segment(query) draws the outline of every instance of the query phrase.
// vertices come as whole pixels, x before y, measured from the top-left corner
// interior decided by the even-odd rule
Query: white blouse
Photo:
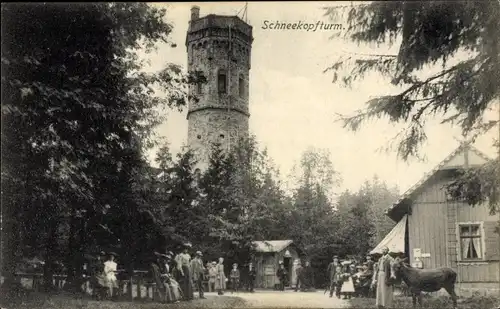
[[[104,264],[104,272],[107,278],[112,279],[116,279],[116,275],[115,273],[117,269],[117,263],[113,261],[106,261]]]

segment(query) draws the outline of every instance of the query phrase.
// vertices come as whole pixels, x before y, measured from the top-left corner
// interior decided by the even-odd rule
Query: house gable
[[[466,167],[472,168],[481,166],[488,162],[489,158],[478,150],[469,144],[463,143],[457,149],[450,154],[433,169],[429,172],[418,182],[407,190],[400,198],[400,199],[389,208],[386,213],[392,220],[399,221],[406,214],[411,214],[411,204],[426,188],[431,183],[439,182],[439,179],[442,178],[446,171],[455,170]],[[446,199],[442,199],[443,203]]]

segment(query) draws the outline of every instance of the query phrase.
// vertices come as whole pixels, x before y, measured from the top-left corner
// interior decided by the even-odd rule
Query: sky
[[[341,174],[342,182],[338,190],[356,190],[366,181],[376,175],[390,186],[398,186],[402,192],[414,184],[458,146],[460,128],[440,124],[440,119],[429,121],[427,128],[428,139],[421,150],[426,157],[425,161],[412,160],[404,162],[397,158],[396,153],[382,150],[402,127],[391,124],[384,120],[369,122],[359,131],[355,133],[345,130],[337,120],[337,114],[351,114],[364,107],[367,100],[376,96],[394,93],[400,89],[391,86],[388,80],[373,74],[348,89],[332,83],[332,73],[322,72],[340,57],[347,54],[380,53],[380,49],[355,45],[340,38],[330,39],[331,35],[338,34],[343,30],[306,31],[302,30],[278,30],[264,29],[266,22],[299,22],[306,23],[329,22],[323,15],[323,7],[333,3],[307,2],[249,2],[247,20],[254,27],[250,76],[250,133],[255,135],[261,147],[266,147],[270,156],[283,175],[287,176],[304,151],[312,147],[329,151],[335,168]],[[156,3],[152,5],[167,7],[167,21],[174,26],[170,39],[178,45],[174,48],[166,44],[159,45],[157,51],[143,56],[150,64],[149,70],[160,70],[169,62],[187,67],[187,52],[184,44],[192,5],[200,6],[200,17],[210,14],[235,15],[244,8],[245,2],[192,3]],[[167,120],[157,128],[157,134],[167,139],[173,153],[179,152],[187,141],[187,111],[180,112],[176,110],[168,112]],[[474,146],[491,157],[496,156],[491,140],[498,136],[498,130],[493,129],[487,134],[478,138]],[[383,46],[382,53],[397,53],[397,46],[391,48]],[[498,120],[498,112],[493,111],[490,116]],[[150,159],[155,157],[156,148],[149,155]],[[341,18],[338,23],[346,24]]]

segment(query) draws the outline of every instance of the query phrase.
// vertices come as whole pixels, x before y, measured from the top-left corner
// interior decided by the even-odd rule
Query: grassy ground
[[[244,307],[244,300],[237,297],[228,297],[207,296],[207,299],[202,300],[198,299],[188,302],[181,302],[174,304],[167,304],[155,303],[151,301],[137,301],[133,302],[127,301],[97,301],[85,298],[78,298],[69,294],[49,295],[38,293],[32,293],[25,295],[22,299],[18,298],[14,301],[8,301],[2,300],[1,307],[8,309],[64,309],[68,308],[87,309],[161,309],[169,308],[176,309],[199,308],[225,308]]]
[[[458,300],[458,309],[496,309],[500,307],[500,297],[490,296],[481,296],[478,295],[467,298],[462,298]],[[453,308],[450,297],[423,297],[422,302],[422,308],[427,309],[436,309]],[[365,298],[355,298],[350,300],[352,308],[367,309],[375,309],[375,299]],[[412,301],[411,297],[395,297],[394,308],[399,309],[412,309]]]

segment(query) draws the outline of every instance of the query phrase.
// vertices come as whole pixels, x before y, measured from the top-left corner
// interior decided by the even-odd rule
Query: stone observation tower
[[[190,86],[189,93],[190,97],[196,97],[198,100],[190,100],[188,107],[188,145],[195,153],[195,157],[198,162],[197,168],[204,170],[208,167],[210,152],[214,143],[219,143],[224,150],[228,150],[237,143],[240,138],[248,136],[249,126],[249,78],[252,38],[252,27],[237,16],[208,15],[200,18],[200,8],[193,5],[186,40],[186,46],[188,54],[188,71],[200,71],[206,79],[206,83],[200,83]]]

